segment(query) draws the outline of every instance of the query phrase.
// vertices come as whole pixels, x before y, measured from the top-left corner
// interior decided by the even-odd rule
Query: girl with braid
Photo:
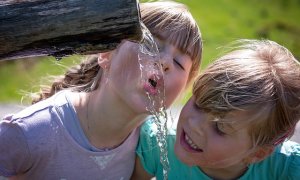
[[[163,72],[163,78],[150,71],[146,73],[146,80],[142,78],[138,56],[140,51],[140,44],[125,40],[121,42],[117,49],[90,57],[79,65],[71,68],[62,76],[57,77],[50,87],[42,89],[39,97],[33,100],[33,105],[16,114],[7,116],[0,122],[0,176],[11,177],[19,179],[129,179],[133,171],[136,156],[135,151],[139,136],[139,127],[150,113],[147,109],[149,102],[148,96],[158,96],[160,87],[165,89],[165,106],[168,108],[193,79],[199,69],[202,49],[201,34],[195,21],[185,6],[179,3],[165,1],[140,4],[142,21],[154,36],[159,49],[159,66],[161,65]]]

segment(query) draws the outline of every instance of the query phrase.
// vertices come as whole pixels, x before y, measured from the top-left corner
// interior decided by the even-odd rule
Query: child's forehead
[[[160,31],[162,32],[155,33],[154,36],[156,38],[162,42],[163,43],[168,43],[174,46],[181,51],[183,52],[181,53],[187,53],[187,49],[185,49],[186,48],[188,47],[186,47],[184,48],[183,45],[181,39],[184,38],[185,35],[182,35],[179,33],[164,31]],[[191,56],[190,53],[189,56]]]
[[[162,31],[164,30],[157,32],[154,34],[155,37],[162,41],[163,41],[173,44],[172,42],[175,41],[173,38],[171,40],[170,36],[172,35],[172,31],[171,33],[167,31]],[[179,38],[178,36],[177,38]]]
[[[265,120],[267,119],[270,112],[270,109],[268,105],[262,106],[257,105],[253,105],[249,107],[244,109],[238,110],[234,110],[227,113],[223,116],[221,120],[222,122],[231,124],[233,126],[240,127],[238,126],[246,125],[250,124],[254,122]]]

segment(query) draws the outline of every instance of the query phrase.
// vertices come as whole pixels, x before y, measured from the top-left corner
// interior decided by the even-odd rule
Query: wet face
[[[117,50],[113,51],[110,56],[110,67],[108,73],[108,79],[107,81],[110,85],[111,90],[119,97],[120,101],[124,102],[137,112],[145,112],[149,102],[148,93],[152,96],[158,96],[159,92],[159,89],[165,88],[165,104],[168,108],[171,104],[185,87],[187,82],[192,63],[192,61],[190,57],[180,52],[177,48],[170,44],[156,38],[156,41],[160,51],[160,58],[159,62],[163,69],[163,75],[149,69],[147,71],[143,77],[141,76],[140,63],[138,55],[139,51],[139,44],[127,41],[124,41]],[[150,62],[158,63],[154,61],[149,59]]]
[[[169,43],[158,38],[155,38],[160,54],[160,62],[162,66],[162,69],[164,73],[164,79],[166,99],[165,98],[166,104],[168,108],[185,88],[186,87],[192,65],[192,59],[188,55],[183,53],[177,48],[173,45]]]
[[[241,125],[244,120],[252,117],[251,113],[244,111],[236,111],[228,113],[225,117],[222,117],[222,121],[216,121],[217,117],[209,113],[204,112],[201,108],[196,106],[193,96],[183,108],[180,116],[177,128],[177,133],[175,147],[175,153],[180,160],[189,165],[196,165],[204,169],[209,169],[228,168],[243,164],[243,160],[249,155],[251,147],[251,140],[245,125]]]
[[[109,59],[110,65],[109,69],[107,73],[107,83],[110,87],[106,91],[114,97],[118,101],[114,104],[124,104],[124,107],[129,108],[137,113],[141,113],[146,112],[146,107],[149,100],[143,87],[144,86],[144,82],[141,77],[140,67],[138,58],[139,44],[127,41],[124,41],[118,48],[111,53]]]

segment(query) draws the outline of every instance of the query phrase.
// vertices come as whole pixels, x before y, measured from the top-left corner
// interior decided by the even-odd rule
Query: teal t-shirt
[[[288,179],[293,180],[300,180],[300,144],[290,141],[285,141],[282,145],[278,146],[272,154],[267,158],[261,162],[250,165],[249,168],[244,175],[238,179],[245,180],[284,180]],[[145,170],[150,174],[156,176],[157,180],[163,180],[163,168],[160,162],[160,153],[159,148],[156,141],[156,135],[157,129],[154,123],[150,119],[143,124],[140,133],[140,138],[139,143],[137,149],[137,153]],[[170,130],[167,137],[168,155],[169,164],[168,179],[171,180],[191,180],[195,179],[207,180],[211,180],[211,178],[201,171],[201,169],[196,166],[188,166],[181,162],[175,155],[174,150],[175,138],[176,138],[174,130]]]

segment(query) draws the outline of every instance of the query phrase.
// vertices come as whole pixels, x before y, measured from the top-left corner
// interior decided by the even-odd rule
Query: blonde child
[[[0,122],[0,175],[17,179],[129,179],[133,171],[135,158],[135,150],[139,135],[139,126],[150,112],[146,110],[149,103],[148,94],[156,95],[160,86],[164,86],[166,96],[165,104],[168,108],[194,77],[199,68],[202,46],[200,31],[195,21],[185,6],[179,3],[171,2],[151,2],[140,5],[142,21],[155,37],[160,50],[160,64],[163,70],[164,80],[164,85],[157,82],[156,75],[148,72],[146,81],[141,78],[138,56],[140,52],[139,44],[124,40],[115,50],[90,57],[79,65],[71,68],[62,76],[56,78],[51,87],[42,89],[40,97],[34,100],[35,104],[12,116],[8,116]]]
[[[274,179],[300,179],[300,145],[287,139],[292,136],[296,125],[300,118],[300,64],[287,49],[274,42],[266,40],[241,40],[239,46],[210,65],[196,80],[193,87],[193,94],[181,112],[178,123],[176,133],[171,133],[168,137],[168,156],[170,164],[169,179],[220,179],[224,180],[233,179],[257,179],[261,180]],[[162,179],[162,168],[159,162],[159,155],[155,139],[155,127],[150,121],[142,126],[140,140],[137,150],[139,156],[133,178],[146,179],[152,176]]]

